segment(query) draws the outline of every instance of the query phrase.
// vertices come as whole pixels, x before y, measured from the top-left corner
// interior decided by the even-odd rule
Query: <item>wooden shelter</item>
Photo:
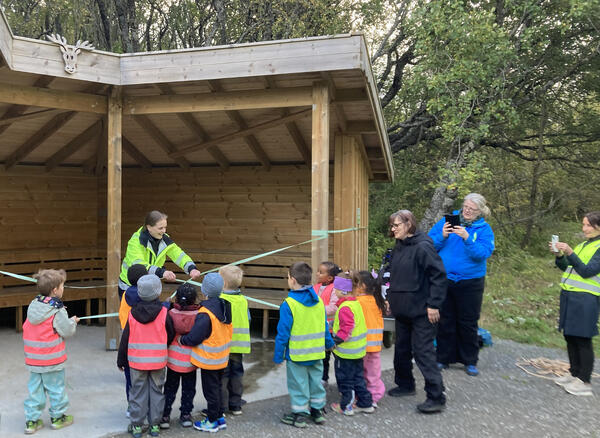
[[[286,288],[286,266],[300,259],[310,260],[315,268],[321,260],[332,259],[344,267],[365,268],[367,264],[368,182],[393,180],[391,151],[363,34],[353,34],[148,53],[116,54],[94,50],[80,52],[75,73],[67,73],[58,44],[14,36],[3,15],[0,21],[0,192],[1,208],[0,270],[30,275],[41,266],[67,269],[69,284],[116,284],[127,239],[142,223],[145,212],[156,208],[169,214],[169,234],[195,260],[201,270],[307,240],[327,230],[359,228],[245,264],[245,290],[264,297]],[[10,277],[0,277],[0,307],[17,306],[17,327],[22,323],[22,307],[31,301],[31,287]],[[118,308],[117,287],[69,290],[67,299],[87,299],[105,298],[108,312]],[[115,348],[118,337],[116,317],[107,321],[106,348]]]

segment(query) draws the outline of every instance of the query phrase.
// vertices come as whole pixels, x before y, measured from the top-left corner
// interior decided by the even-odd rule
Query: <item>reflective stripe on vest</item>
[[[357,300],[360,304],[364,315],[367,328],[367,343],[366,352],[376,352],[381,351],[382,345],[384,323],[382,313],[377,304],[375,298],[371,295],[362,295],[357,297]]]
[[[596,275],[588,278],[584,278],[579,275],[571,265],[569,265],[562,275],[561,282],[561,287],[568,291],[589,293],[596,296],[600,296],[600,275]],[[574,250],[574,252],[585,265],[589,262],[600,247],[600,241],[595,241],[590,243],[584,242],[579,244]]]
[[[200,344],[196,346],[192,347],[191,363],[200,368],[205,369],[222,369],[227,367],[230,349],[230,345],[233,334],[233,328],[232,324],[225,324],[218,320],[211,311],[202,306],[197,313],[206,313],[210,319],[211,325],[211,335]]]
[[[168,349],[168,356],[167,367],[174,371],[182,373],[187,373],[195,370],[196,368],[191,362],[191,357],[192,347],[179,345],[176,338],[171,344]]]
[[[295,362],[324,359],[325,355],[325,323],[326,317],[324,304],[320,297],[318,303],[310,307],[306,306],[292,298],[289,297],[285,300],[292,312],[293,322],[288,346],[290,359]]]
[[[168,359],[167,336],[165,324],[167,313],[167,309],[163,306],[160,312],[156,318],[151,322],[144,324],[138,322],[129,312],[128,321],[129,326],[128,361],[130,367],[139,370],[157,370],[165,367]]]
[[[357,301],[345,301],[339,306],[334,323],[334,333],[337,333],[339,329],[339,313],[342,308],[347,307],[352,311],[354,318],[354,327],[348,340],[336,346],[333,352],[339,357],[349,359],[356,359],[364,357],[366,353],[367,339],[367,328],[364,315],[360,303]]]
[[[249,329],[248,308],[248,304],[247,300],[243,295],[237,294],[231,294],[221,293],[220,297],[231,303],[232,321],[233,330],[232,341],[230,344],[230,353],[250,353],[251,349],[251,341]]]
[[[23,326],[23,335],[25,359],[25,364],[33,366],[48,366],[57,365],[66,361],[67,359],[64,340],[54,331],[53,322],[55,315],[38,324],[31,324],[27,318]]]

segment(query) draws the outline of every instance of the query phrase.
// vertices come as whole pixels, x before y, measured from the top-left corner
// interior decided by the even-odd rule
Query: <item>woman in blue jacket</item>
[[[440,320],[437,337],[437,356],[438,366],[442,369],[447,368],[450,363],[464,363],[467,374],[474,376],[479,374],[477,366],[479,346],[478,341],[478,321],[480,316],[487,266],[486,262],[494,250],[494,235],[490,226],[484,219],[489,213],[485,198],[478,193],[471,193],[464,198],[462,209],[453,213],[460,214],[460,226],[453,226],[443,219],[436,223],[429,233],[447,271],[448,283],[447,295],[440,312]]]

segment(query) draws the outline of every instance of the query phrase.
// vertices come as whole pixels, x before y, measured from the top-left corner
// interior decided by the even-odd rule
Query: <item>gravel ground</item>
[[[419,372],[415,369],[418,390],[416,396],[401,398],[383,397],[375,414],[358,414],[353,417],[345,417],[328,411],[326,424],[319,426],[310,423],[306,429],[299,429],[280,423],[279,418],[289,410],[289,398],[285,396],[250,403],[244,406],[244,415],[235,418],[227,417],[228,429],[219,432],[219,437],[316,437],[370,436],[377,437],[571,437],[600,437],[600,389],[595,385],[595,397],[577,397],[570,395],[551,381],[528,375],[514,365],[518,359],[542,357],[566,360],[566,352],[559,350],[549,349],[499,340],[490,348],[486,348],[481,352],[479,366],[481,373],[479,377],[468,377],[461,367],[452,367],[443,373],[448,401],[446,411],[440,414],[424,415],[416,412],[415,405],[424,400],[423,382]],[[164,438],[196,437],[203,432],[182,428],[173,420],[172,429],[160,433]],[[386,371],[382,375],[387,388],[393,387],[393,371]],[[338,396],[335,388],[329,387],[327,400],[336,401]],[[196,394],[197,403],[204,407],[201,394]],[[125,437],[129,434],[113,434],[106,437]]]

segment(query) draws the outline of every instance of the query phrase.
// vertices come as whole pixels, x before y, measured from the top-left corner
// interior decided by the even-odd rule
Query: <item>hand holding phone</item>
[[[559,242],[559,236],[557,235],[552,235],[551,238],[551,247],[553,252],[559,252],[559,251],[556,246],[556,243]]]
[[[453,227],[458,226],[460,226],[460,216],[458,215],[450,214],[446,214],[445,216],[444,214],[445,222],[448,223]]]

